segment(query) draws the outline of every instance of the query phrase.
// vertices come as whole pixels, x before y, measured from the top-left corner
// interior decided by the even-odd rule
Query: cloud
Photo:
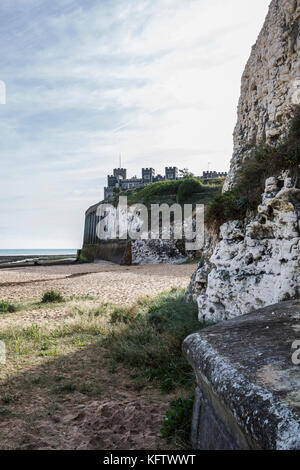
[[[0,140],[1,144],[0,213],[6,229],[0,233],[1,247],[34,248],[51,241],[54,247],[64,246],[80,247],[84,212],[87,206],[101,199],[106,176],[117,165],[119,152],[131,174],[139,174],[142,166],[154,166],[160,173],[165,165],[184,166],[198,174],[207,168],[208,161],[218,170],[228,170],[232,147],[232,132],[235,122],[241,75],[252,45],[261,27],[268,5],[268,0],[209,0],[88,0],[2,0],[0,7],[2,80],[7,85],[7,104],[0,107],[1,119]]]

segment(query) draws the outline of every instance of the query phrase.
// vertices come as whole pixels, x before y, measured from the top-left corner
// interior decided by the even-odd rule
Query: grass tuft
[[[44,293],[41,302],[44,303],[59,303],[64,302],[64,299],[61,293],[52,290]]]
[[[17,311],[17,307],[15,305],[11,304],[8,302],[4,301],[0,301],[0,314],[3,313],[13,313]]]

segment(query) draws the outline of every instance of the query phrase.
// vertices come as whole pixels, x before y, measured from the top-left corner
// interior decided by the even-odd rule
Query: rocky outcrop
[[[238,120],[234,132],[234,150],[230,170],[224,187],[225,191],[234,184],[237,171],[244,159],[248,156],[249,148],[260,141],[265,140],[273,141],[281,136],[290,117],[290,109],[293,104],[300,104],[300,28],[299,24],[300,12],[300,0],[272,0],[265,23],[256,43],[253,47],[251,55],[246,67],[242,78],[241,95],[238,107]]]
[[[137,240],[132,242],[132,264],[144,265],[149,264],[159,264],[163,263],[176,264],[182,263],[187,260],[190,255],[185,250],[184,245],[181,241],[171,240],[153,240]]]
[[[189,288],[187,294],[197,300],[199,307],[199,316],[215,320],[228,319],[251,311],[257,308],[300,297],[300,190],[293,186],[293,180],[286,174],[281,178],[269,178],[266,182],[266,188],[262,198],[262,203],[258,208],[258,216],[254,219],[229,222],[222,226],[220,232],[220,240],[216,245],[212,255],[207,262],[199,265]]]

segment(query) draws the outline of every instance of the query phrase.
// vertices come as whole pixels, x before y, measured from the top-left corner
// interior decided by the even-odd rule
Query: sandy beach
[[[188,285],[191,274],[195,269],[195,265],[172,265],[120,266],[105,262],[103,263],[55,266],[36,266],[20,268],[14,268],[0,271],[0,300],[19,302],[28,299],[39,299],[44,292],[50,290],[58,290],[65,296],[90,296],[97,297],[98,302],[110,302],[122,305],[129,305],[145,295],[154,295],[159,292],[175,288],[183,288]]]
[[[137,376],[134,367],[129,368],[118,362],[112,362],[111,354],[102,341],[113,327],[108,318],[93,314],[93,309],[101,309],[101,304],[107,302],[122,306],[131,306],[139,299],[148,295],[153,297],[160,292],[187,286],[196,265],[119,266],[106,263],[51,266],[37,266],[0,270],[0,301],[9,301],[18,307],[17,311],[0,314],[0,339],[5,341],[7,351],[6,364],[0,368],[0,449],[171,449],[178,448],[162,438],[160,429],[170,401],[179,391],[164,393],[148,379]],[[40,304],[42,293],[55,289],[64,295],[65,301],[60,304]],[[120,331],[116,325],[116,334]]]

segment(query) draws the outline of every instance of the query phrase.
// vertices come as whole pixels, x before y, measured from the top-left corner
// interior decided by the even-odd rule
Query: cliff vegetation
[[[218,194],[211,202],[208,208],[206,216],[207,227],[218,230],[223,223],[234,220],[240,220],[246,217],[247,214],[253,212],[255,213],[260,202],[266,179],[272,176],[278,177],[284,171],[288,170],[295,179],[299,178],[300,152],[300,106],[296,106],[293,111],[293,115],[285,135],[276,143],[270,143],[262,142],[253,148],[249,157],[245,159],[237,172],[235,186],[230,190],[222,194]]]
[[[189,177],[178,180],[170,181],[162,181],[150,184],[142,188],[129,190],[121,192],[117,191],[115,197],[114,204],[118,205],[118,200],[119,196],[127,196],[129,204],[141,203],[147,205],[161,203],[173,204],[176,202],[180,204],[189,203],[199,203],[208,204],[221,187],[224,180],[220,179],[217,179],[207,184],[202,183],[199,179],[193,177]]]

